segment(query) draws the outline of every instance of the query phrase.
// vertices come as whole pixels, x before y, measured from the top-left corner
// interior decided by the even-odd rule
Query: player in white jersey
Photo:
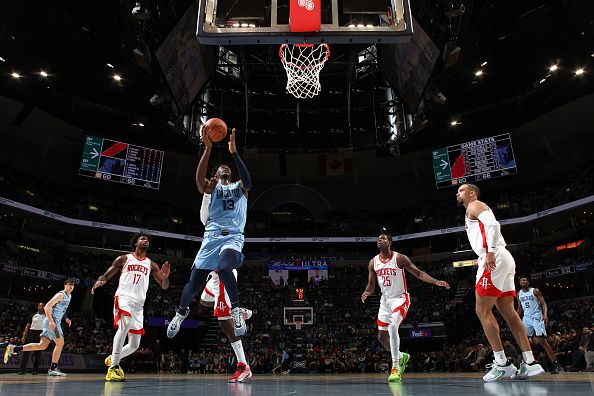
[[[137,234],[132,237],[131,244],[135,249],[134,253],[123,255],[116,258],[104,275],[100,276],[94,285],[91,292],[94,293],[97,288],[102,286],[112,277],[120,271],[119,283],[114,298],[114,326],[117,330],[114,337],[112,354],[105,359],[105,364],[109,366],[105,381],[125,381],[125,375],[119,364],[121,359],[131,354],[139,348],[141,337],[144,333],[143,324],[143,309],[151,274],[162,289],[167,289],[169,285],[170,264],[166,261],[160,269],[158,264],[147,257],[146,254],[151,242],[150,236],[146,234]],[[123,346],[127,335],[128,343]]]
[[[377,319],[379,343],[392,353],[392,366],[391,373],[388,379],[389,382],[400,382],[402,374],[410,357],[408,353],[400,353],[400,338],[398,332],[399,326],[406,317],[410,304],[410,297],[406,287],[405,269],[422,281],[449,289],[450,285],[446,281],[437,280],[415,266],[407,256],[391,250],[392,236],[384,228],[378,237],[377,244],[380,253],[369,261],[368,268],[369,273],[367,286],[361,296],[361,300],[364,304],[368,296],[372,294],[378,282],[382,295]]]
[[[546,339],[546,327],[548,324],[548,308],[545,300],[542,294],[538,288],[530,287],[530,283],[527,276],[520,276],[519,281],[521,288],[517,295],[518,303],[517,314],[522,317],[522,321],[526,329],[528,337],[535,337],[546,352],[552,364],[551,370],[551,374],[558,374],[561,370],[561,366],[557,361],[555,352]]]
[[[251,369],[246,358],[241,339],[235,335],[235,328],[231,313],[231,302],[228,294],[216,271],[212,271],[210,274],[201,296],[200,304],[204,306],[214,308],[214,316],[218,319],[220,327],[229,340],[236,356],[237,362],[236,372],[229,378],[228,382],[243,382],[252,377]],[[200,213],[201,222],[205,225],[208,219],[210,200],[210,194],[204,193]],[[252,315],[252,311],[241,307],[244,320],[248,320]],[[238,273],[236,269],[232,269],[233,274],[236,280]]]
[[[480,191],[478,187],[472,184],[463,184],[458,190],[456,195],[458,204],[466,208],[465,225],[469,241],[472,248],[478,256],[478,266],[475,289],[476,303],[475,309],[484,331],[494,353],[494,363],[487,366],[491,370],[483,377],[484,381],[494,381],[508,377],[526,378],[544,373],[543,369],[535,360],[523,324],[514,307],[514,298],[516,294],[514,282],[515,268],[515,262],[511,254],[507,251],[505,241],[501,234],[500,225],[490,208],[484,203],[479,201]],[[500,336],[498,323],[492,311],[495,305],[509,327],[522,351],[523,360],[519,370],[506,358]]]

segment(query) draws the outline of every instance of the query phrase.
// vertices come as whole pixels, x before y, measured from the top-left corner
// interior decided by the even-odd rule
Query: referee
[[[21,340],[22,344],[39,342],[41,331],[42,333],[42,325],[43,321],[46,317],[44,310],[45,303],[37,303],[37,313],[32,316],[28,321],[23,333]],[[31,352],[23,352],[22,358],[18,375],[23,375],[26,373],[26,369]],[[37,375],[42,351],[35,351],[34,354],[33,375]]]

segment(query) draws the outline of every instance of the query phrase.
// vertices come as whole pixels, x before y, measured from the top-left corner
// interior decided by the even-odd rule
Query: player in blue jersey
[[[177,334],[183,321],[189,313],[189,306],[197,294],[203,290],[208,275],[213,269],[217,272],[229,296],[235,336],[241,336],[247,331],[242,309],[239,305],[237,281],[232,271],[240,266],[243,261],[242,249],[244,242],[243,230],[246,222],[247,208],[247,194],[252,185],[251,177],[247,168],[238,154],[235,141],[236,130],[232,129],[228,148],[234,160],[239,176],[239,180],[233,183],[231,167],[224,165],[220,165],[211,179],[206,178],[208,162],[212,148],[212,142],[209,138],[207,133],[202,134],[205,148],[196,170],[196,182],[199,192],[211,194],[211,199],[205,231],[201,247],[195,259],[189,281],[184,287],[179,307],[175,316],[171,321],[167,330],[167,335],[170,339]]]
[[[519,278],[521,288],[517,295],[518,303],[517,313],[521,317],[527,333],[528,338],[536,336],[539,343],[546,352],[549,358],[552,363],[551,374],[559,374],[561,367],[556,358],[556,354],[546,339],[546,330],[545,326],[548,325],[548,309],[543,296],[539,289],[531,287],[527,276],[523,276]]]
[[[61,326],[61,321],[71,301],[71,294],[74,288],[75,282],[73,278],[69,278],[64,281],[64,289],[56,294],[44,307],[46,317],[43,321],[43,330],[40,335],[40,343],[30,343],[22,346],[8,345],[4,354],[4,363],[6,364],[12,355],[19,352],[39,351],[47,349],[52,340],[55,344],[52,356],[52,362],[47,376],[65,376],[58,367],[58,364],[64,344],[63,332]],[[65,321],[71,327],[71,320],[66,317]]]

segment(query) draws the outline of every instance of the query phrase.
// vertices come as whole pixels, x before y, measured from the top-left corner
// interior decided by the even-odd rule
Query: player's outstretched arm
[[[534,288],[534,294],[539,302],[542,309],[543,320],[546,326],[547,324],[548,326],[548,308],[546,303],[544,297],[538,288]]]
[[[167,289],[169,286],[169,279],[168,279],[170,272],[170,265],[168,261],[163,264],[161,269],[155,261],[151,261],[151,271],[156,282],[160,285],[162,289]]]
[[[366,299],[366,298],[374,292],[376,284],[376,275],[374,269],[373,259],[369,261],[368,268],[368,283],[364,291],[361,296],[361,300],[364,304]]]
[[[522,317],[523,309],[523,308],[518,296],[516,296],[516,299],[518,304],[517,313],[520,318]]]
[[[246,166],[238,154],[235,141],[235,135],[237,129],[233,128],[231,134],[229,144],[229,151],[232,155],[236,166],[238,171],[239,176],[242,190],[246,192],[250,190],[252,186],[252,182],[250,174]]]
[[[406,255],[399,254],[397,258],[397,262],[401,267],[405,269],[419,279],[425,282],[449,289],[450,286],[446,281],[438,280],[429,275],[425,272],[417,268]]]
[[[93,295],[96,288],[103,286],[107,281],[122,269],[126,261],[126,257],[127,256],[123,255],[116,258],[112,264],[104,274],[104,275],[100,276],[93,286],[91,292]]]
[[[208,167],[208,162],[209,158],[212,148],[212,142],[208,136],[205,132],[202,137],[205,147],[197,167],[196,172],[196,184],[198,189],[201,194],[207,193],[211,193],[213,190],[215,184],[216,186],[216,179],[213,178],[210,180],[206,178]]]

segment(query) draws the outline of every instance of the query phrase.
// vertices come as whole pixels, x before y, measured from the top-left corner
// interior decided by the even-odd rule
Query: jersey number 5
[[[391,286],[391,281],[389,276],[382,276],[383,284],[383,286]]]
[[[141,275],[139,274],[134,274],[133,284],[138,284],[141,278]]]
[[[221,201],[223,206],[223,211],[234,210],[234,201],[232,200],[223,200]]]

